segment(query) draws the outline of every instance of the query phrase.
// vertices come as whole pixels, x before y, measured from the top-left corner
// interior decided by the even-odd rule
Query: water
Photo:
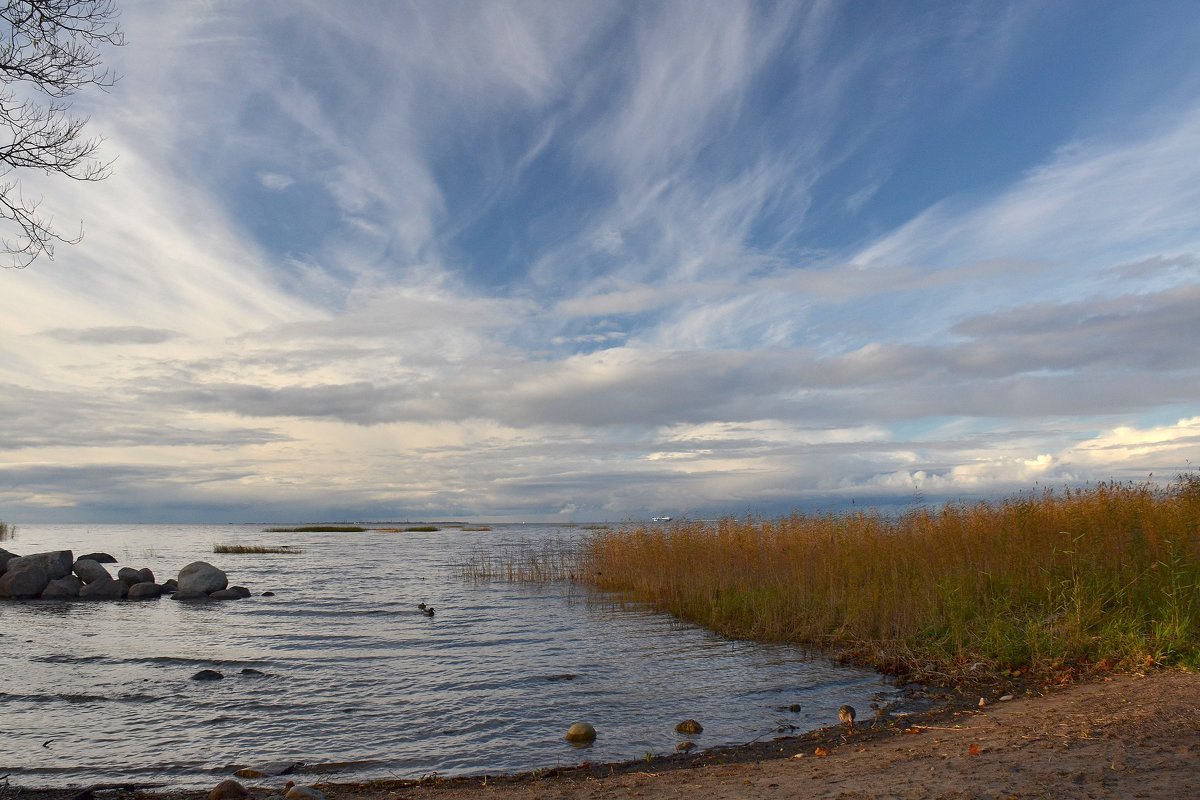
[[[5,548],[20,555],[54,549],[111,552],[123,566],[150,567],[161,582],[192,560],[210,561],[257,595],[251,599],[222,602],[0,602],[0,773],[19,786],[56,786],[106,781],[162,782],[179,787],[209,786],[236,766],[303,761],[302,772],[345,781],[470,773],[493,774],[590,761],[597,763],[671,752],[684,737],[704,748],[775,736],[781,724],[807,729],[836,723],[836,708],[845,701],[862,708],[887,687],[877,674],[812,659],[794,648],[728,641],[662,615],[602,602],[567,584],[538,587],[465,581],[455,569],[477,548],[589,535],[583,530],[515,525],[478,533],[449,528],[429,533],[265,533],[262,526],[104,525],[23,526]],[[298,546],[298,555],[213,554],[215,542]],[[600,733],[594,746],[580,751],[562,739],[568,725],[590,720]],[[688,738],[674,732],[674,724],[688,717],[702,721],[704,733]],[[190,676],[205,667],[225,674],[221,681],[195,682]],[[415,607],[422,600],[438,612],[430,619]]]

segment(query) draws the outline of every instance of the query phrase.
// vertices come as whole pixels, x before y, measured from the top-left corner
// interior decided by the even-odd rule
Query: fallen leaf
[[[923,729],[916,727],[910,727],[904,730],[904,734],[919,734],[923,733]]]
[[[968,754],[973,757],[981,755],[981,749],[977,743],[972,743],[969,747]]]
[[[829,756],[829,750],[823,747],[817,746],[814,751],[814,755],[821,758]]]

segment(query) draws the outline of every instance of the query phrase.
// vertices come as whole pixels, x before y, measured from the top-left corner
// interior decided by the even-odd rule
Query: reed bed
[[[913,509],[897,517],[868,512],[714,522],[678,522],[670,526],[636,526],[599,532],[587,539],[580,566],[586,581],[599,590],[615,592],[732,637],[798,643],[840,653],[848,660],[927,680],[964,680],[974,675],[1032,674],[1069,679],[1083,670],[1142,669],[1154,665],[1200,666],[1200,476],[1189,475],[1168,486],[1106,483],[1086,488],[1025,494],[998,501]]]
[[[273,546],[265,545],[250,545],[215,543],[212,552],[220,554],[300,554],[304,550],[288,545]]]
[[[367,528],[358,526],[338,525],[310,525],[310,526],[265,528],[263,532],[274,533],[307,532],[364,532],[368,530]]]
[[[16,536],[16,526],[2,521],[0,521],[0,541],[10,540]]]
[[[504,581],[541,584],[559,581],[573,581],[577,579],[582,550],[580,542],[557,538],[534,543],[526,541],[511,546],[497,547],[475,547],[466,563],[459,565],[458,570],[460,576],[476,582]]]

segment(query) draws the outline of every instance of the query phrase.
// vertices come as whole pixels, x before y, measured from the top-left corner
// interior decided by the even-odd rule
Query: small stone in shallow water
[[[589,743],[595,740],[597,735],[594,727],[590,724],[586,722],[576,722],[570,726],[565,736],[566,741],[577,743]]]
[[[191,678],[192,680],[203,681],[221,680],[224,677],[222,673],[218,671],[209,669],[203,669],[194,674]]]
[[[264,676],[267,674],[262,671],[257,669],[251,668],[244,668],[240,670],[241,674],[249,676]]]
[[[797,713],[801,711],[801,704],[797,703],[793,703],[788,706],[788,711],[793,713]]]
[[[276,595],[273,591],[265,591],[263,592],[262,592],[261,596],[266,597],[272,597]]]
[[[691,750],[696,747],[696,743],[689,740],[678,743],[675,747],[676,751],[686,752]]]
[[[325,800],[325,795],[320,791],[308,786],[294,785],[288,789],[285,796],[287,800]]]
[[[248,797],[249,793],[238,781],[231,779],[226,779],[217,784],[210,792],[208,796],[208,800],[242,800]]]
[[[675,727],[676,732],[688,734],[700,734],[703,730],[702,725],[697,721],[693,719],[688,719],[678,723]]]

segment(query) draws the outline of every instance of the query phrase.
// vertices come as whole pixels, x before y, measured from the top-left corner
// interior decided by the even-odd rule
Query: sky
[[[1193,0],[985,2],[547,2],[119,0],[127,44],[103,53],[122,80],[73,100],[114,171],[99,184],[20,176],[63,232],[85,237],[22,270],[0,269],[0,518],[11,522],[403,520],[616,521],[662,515],[691,518],[972,499],[1107,480],[1167,479],[1200,463],[1200,10]]]

